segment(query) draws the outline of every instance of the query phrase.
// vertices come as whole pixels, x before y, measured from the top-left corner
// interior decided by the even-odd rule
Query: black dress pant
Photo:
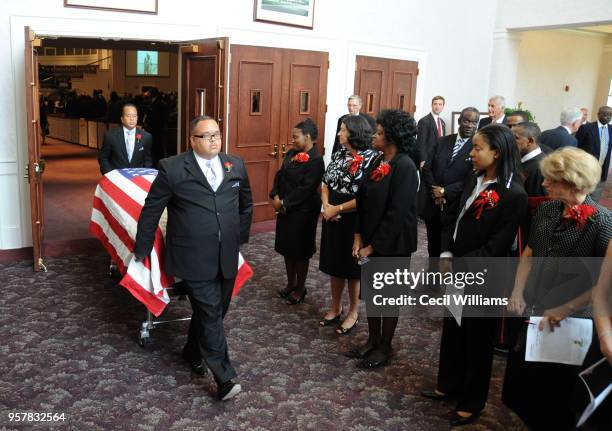
[[[439,209],[436,212],[432,217],[425,220],[427,236],[427,245],[429,257],[439,257],[441,252],[441,236],[442,226]],[[433,269],[437,270],[437,268],[429,268]]]
[[[442,392],[452,396],[458,400],[456,410],[478,413],[484,409],[487,400],[491,376],[493,349],[493,340],[495,333],[495,323],[494,318],[486,317],[464,317],[461,322],[461,326],[457,325],[455,319],[451,317],[445,317],[443,323],[437,389]]]
[[[183,280],[186,291],[189,297],[193,312],[190,324],[187,343],[183,350],[184,355],[192,361],[204,360],[214,376],[216,383],[222,384],[236,377],[236,372],[230,362],[223,324],[223,319],[228,310],[235,279],[228,279],[218,278],[213,280],[199,281],[193,281]]]

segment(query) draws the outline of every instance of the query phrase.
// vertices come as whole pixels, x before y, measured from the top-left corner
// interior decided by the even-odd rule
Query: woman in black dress
[[[590,273],[581,271],[576,266],[580,257],[612,257],[612,212],[594,201],[588,194],[595,190],[601,175],[601,168],[596,158],[584,151],[573,147],[565,147],[546,156],[539,165],[545,180],[543,184],[552,200],[541,204],[534,215],[528,244],[523,253],[517,272],[515,285],[508,308],[512,312],[523,316],[528,321],[530,316],[543,316],[539,330],[562,325],[562,320],[568,316],[592,318],[591,302],[593,285]],[[577,413],[573,397],[578,373],[603,357],[598,340],[612,335],[594,331],[591,346],[582,366],[525,361],[526,322],[519,333],[513,334],[502,395],[503,402],[520,416],[531,430],[569,430],[575,428]],[[593,420],[607,422],[607,427],[600,429],[612,429],[612,399],[600,406]],[[571,279],[566,271],[571,270]]]
[[[461,198],[452,203],[443,217],[442,250],[440,266],[443,273],[448,272],[450,257],[504,257],[509,256],[521,222],[527,211],[527,195],[522,185],[520,170],[520,157],[514,136],[506,126],[494,124],[480,129],[473,139],[473,146],[470,155],[476,173],[467,179]],[[476,420],[486,405],[491,375],[493,348],[497,320],[492,317],[462,317],[460,327],[453,317],[445,317],[443,322],[438,379],[436,389],[422,392],[423,396],[437,400],[452,399],[458,401],[450,420],[452,426],[468,424]]]
[[[342,311],[341,299],[344,286],[348,283],[350,306],[345,320],[335,330],[340,336],[349,333],[358,322],[360,275],[360,268],[352,256],[352,250],[355,228],[356,195],[365,172],[378,152],[370,149],[372,131],[367,121],[360,116],[346,115],[343,120],[338,135],[341,146],[333,155],[325,173],[322,187],[323,215],[320,256],[320,270],[331,276],[331,285],[332,301],[331,308],[319,323],[321,327],[339,322]]]
[[[319,190],[325,169],[323,160],[314,145],[318,135],[317,127],[312,120],[307,119],[295,126],[292,132],[292,141],[293,147],[284,158],[282,166],[276,174],[273,187],[270,193],[272,204],[277,212],[275,250],[284,257],[287,274],[287,287],[278,292],[281,297],[286,299],[288,304],[295,305],[303,301],[306,294],[305,282],[308,270],[309,260],[316,251],[316,231],[321,205]]]
[[[361,259],[368,256],[379,257],[406,257],[409,261],[411,254],[417,249],[417,196],[419,185],[419,173],[411,157],[414,152],[416,140],[416,123],[409,113],[399,110],[382,110],[377,117],[377,128],[374,140],[374,149],[383,151],[372,164],[357,194],[357,230],[354,237],[353,253],[354,259]],[[369,335],[367,343],[362,347],[349,351],[346,355],[353,358],[362,358],[359,367],[370,369],[385,365],[391,353],[391,344],[399,317],[386,317],[368,315],[368,323]]]

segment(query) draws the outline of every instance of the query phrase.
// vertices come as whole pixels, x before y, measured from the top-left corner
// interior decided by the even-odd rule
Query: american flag
[[[155,237],[154,246],[151,255],[142,262],[137,262],[134,258],[133,251],[137,229],[137,222],[151,185],[157,174],[157,170],[145,168],[115,169],[105,175],[98,184],[94,196],[92,214],[90,222],[90,232],[101,241],[123,276],[120,284],[129,290],[132,295],[146,306],[155,316],[159,316],[170,301],[166,288],[181,280],[164,273],[164,243],[167,215],[165,210],[162,216]],[[237,294],[240,289],[253,274],[252,269],[240,253],[239,258],[239,268],[234,287],[233,295]]]

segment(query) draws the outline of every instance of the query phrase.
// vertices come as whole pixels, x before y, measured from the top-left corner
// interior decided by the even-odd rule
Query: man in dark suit
[[[134,253],[138,261],[144,259],[151,251],[160,216],[166,207],[168,212],[165,251],[165,272],[182,279],[189,297],[193,311],[187,343],[183,351],[183,357],[197,373],[204,374],[205,367],[201,364],[202,358],[210,369],[218,386],[217,397],[221,400],[227,400],[241,391],[240,385],[232,381],[237,375],[230,362],[223,326],[223,318],[228,308],[237,271],[240,244],[247,242],[252,218],[252,199],[248,176],[244,162],[238,157],[221,153],[222,139],[218,124],[211,117],[201,116],[192,120],[190,128],[190,143],[193,150],[162,160],[159,165],[159,172],[152,185],[139,219]]]
[[[608,176],[610,165],[611,149],[610,140],[612,137],[612,125],[609,124],[612,118],[612,108],[608,106],[601,106],[598,111],[598,121],[581,126],[576,135],[578,143],[578,147],[588,152],[598,160],[602,169],[601,179],[596,189],[592,194],[592,198],[596,201],[599,201],[603,192]]]
[[[581,125],[582,119],[582,112],[577,108],[574,107],[570,108],[566,108],[561,112],[560,119],[560,126],[542,132],[541,139],[541,144],[549,147],[553,150],[566,146],[571,146],[576,147],[578,143],[575,137],[573,136]]]
[[[445,99],[441,96],[436,96],[432,98],[431,113],[421,118],[418,122],[417,147],[420,163],[418,166],[421,171],[425,163],[432,157],[435,145],[438,139],[445,135],[446,127],[444,120],[439,117],[445,105]]]
[[[123,106],[121,118],[122,127],[114,128],[106,132],[103,139],[103,144],[98,157],[101,172],[103,175],[115,169],[130,168],[152,167],[152,158],[151,154],[152,142],[152,138],[151,134],[137,127],[138,112],[135,105],[128,103]]]
[[[427,193],[427,197],[422,215],[426,223],[428,246],[429,257],[439,257],[442,225],[441,218],[442,212],[455,200],[459,198],[463,190],[464,182],[473,169],[469,154],[472,148],[472,138],[476,131],[480,112],[475,108],[469,107],[462,110],[459,120],[459,133],[446,136],[439,139],[434,148],[432,157],[426,162],[423,168],[423,187]]]
[[[347,106],[349,113],[341,116],[338,120],[336,132],[332,154],[336,152],[340,148],[341,144],[340,145],[338,134],[340,130],[342,122],[347,115],[353,115],[362,117],[366,119],[371,128],[373,134],[376,130],[376,122],[374,118],[367,114],[360,112],[362,105],[362,98],[358,95],[353,94],[349,97],[347,102]]]
[[[490,98],[488,102],[488,112],[489,116],[479,121],[478,130],[490,124],[494,123],[503,124],[507,124],[507,119],[505,115],[505,97],[497,95]]]

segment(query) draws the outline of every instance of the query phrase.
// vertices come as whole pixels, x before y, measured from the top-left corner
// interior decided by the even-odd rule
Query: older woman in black
[[[321,205],[319,189],[325,169],[323,160],[314,145],[318,134],[317,128],[312,120],[308,119],[295,125],[292,133],[292,141],[293,147],[284,158],[282,167],[276,174],[273,187],[270,193],[273,206],[278,213],[276,227],[275,250],[284,256],[288,282],[286,288],[278,292],[281,297],[286,299],[288,304],[294,305],[302,302],[306,294],[305,282],[308,270],[309,260],[316,251],[315,236]]]
[[[565,147],[546,156],[539,164],[544,178],[543,184],[552,201],[541,204],[534,215],[528,245],[522,255],[508,309],[512,312],[525,316],[543,316],[539,330],[562,325],[562,320],[568,316],[589,318],[593,315],[590,305],[593,287],[590,273],[571,268],[571,282],[563,283],[569,279],[566,269],[569,263],[579,263],[578,257],[612,257],[612,212],[594,201],[589,195],[596,187],[601,176],[601,168],[596,158],[582,150],[571,147]],[[603,357],[597,340],[602,338],[604,345],[611,334],[594,332],[593,340],[583,366],[525,361],[526,323],[513,340],[514,347],[509,354],[502,396],[503,402],[520,416],[531,430],[574,430],[576,410],[573,406],[574,387],[579,372]],[[607,421],[607,430],[612,425],[610,399],[607,404],[599,407],[596,419]],[[607,277],[606,271],[602,270],[602,277]],[[608,418],[600,417],[605,412]]]
[[[468,178],[462,196],[447,210],[443,220],[442,250],[447,250],[441,254],[441,271],[446,273],[448,262],[447,257],[509,257],[521,221],[527,211],[527,195],[521,183],[520,158],[514,137],[507,127],[500,125],[491,125],[479,130],[473,139],[473,147],[470,155],[476,173]],[[437,388],[432,391],[422,391],[423,396],[436,400],[457,399],[457,404],[451,419],[451,425],[464,425],[477,419],[485,406],[488,395],[492,365],[493,343],[495,336],[496,320],[490,317],[463,317],[459,327],[453,317],[444,317]]]
[[[342,311],[341,299],[344,286],[348,283],[350,306],[345,320],[335,330],[340,335],[347,334],[354,328],[358,321],[360,277],[360,268],[352,256],[352,250],[355,228],[356,195],[364,175],[377,153],[369,148],[372,137],[372,131],[367,121],[362,116],[345,116],[338,134],[341,147],[332,155],[332,159],[326,170],[322,185],[323,216],[320,257],[320,270],[331,276],[331,285],[332,301],[331,308],[319,323],[322,327],[339,322]]]
[[[374,148],[382,152],[372,165],[357,194],[357,230],[354,237],[353,256],[357,259],[369,256],[380,257],[410,257],[417,247],[417,195],[419,184],[419,173],[411,157],[415,149],[417,125],[411,115],[401,110],[382,110],[377,119],[377,128],[374,140]],[[368,316],[369,335],[367,343],[362,347],[349,351],[346,356],[363,359],[358,365],[363,368],[376,368],[386,364],[391,352],[391,344],[399,317]]]

